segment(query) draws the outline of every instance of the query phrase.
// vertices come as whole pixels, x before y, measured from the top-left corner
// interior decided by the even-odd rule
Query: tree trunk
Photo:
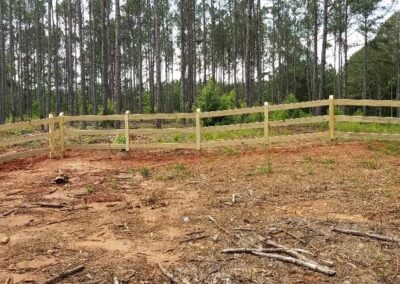
[[[47,51],[48,55],[47,70],[47,113],[51,113],[51,104],[52,84],[52,74],[53,52],[52,52],[54,41],[53,37],[52,24],[52,0],[48,0],[48,20],[47,24],[48,32],[48,38]]]
[[[211,0],[211,12],[210,10],[211,18],[211,55],[212,75],[211,77],[213,82],[215,82],[216,78],[216,58],[215,54],[216,50],[215,43],[215,13],[214,0]]]
[[[254,47],[252,45],[253,41],[252,40],[252,19],[254,4],[254,0],[247,0],[246,17],[246,36],[245,59],[245,93],[247,105],[249,107],[253,105],[252,82],[252,51]]]
[[[203,34],[202,50],[203,56],[203,83],[206,84],[207,80],[207,37],[206,18],[206,13],[205,0],[202,0],[202,14]]]
[[[35,4],[35,26],[36,24],[35,30],[36,34],[35,38],[36,38],[35,42],[36,46],[36,66],[35,70],[36,80],[36,91],[37,97],[39,101],[39,116],[41,119],[45,118],[44,107],[42,88],[42,72],[41,68],[42,62],[42,42],[41,40],[42,34],[40,30],[40,21],[39,10],[38,1],[36,1]]]
[[[107,7],[107,0],[101,0],[101,27],[102,49],[102,60],[101,64],[102,68],[102,97],[103,115],[107,115],[107,99],[109,92],[109,85],[108,68],[109,64],[108,59],[109,59],[108,52],[108,38],[107,33],[108,25],[107,18],[106,14],[108,10]]]
[[[256,56],[257,68],[257,89],[258,101],[259,105],[262,105],[263,96],[262,87],[263,82],[262,81],[262,52],[261,48],[262,42],[262,26],[261,9],[261,5],[260,0],[257,0],[257,23],[256,27],[257,31],[256,36],[257,34],[256,41],[256,52],[257,58]]]
[[[0,1],[0,124],[5,122],[6,117],[5,98],[5,66],[4,45],[4,40],[3,19],[3,1]]]
[[[121,102],[122,104],[121,95],[121,44],[120,27],[121,23],[120,10],[120,2],[119,0],[115,0],[115,19],[116,23],[115,28],[115,80],[114,92],[115,96],[115,113],[120,115],[121,111]],[[120,128],[120,121],[116,121],[115,124],[115,128]]]
[[[344,73],[343,92],[343,98],[347,98],[347,94],[348,76],[348,30],[349,23],[348,18],[348,0],[345,0],[345,25],[344,30],[345,28],[344,34],[345,32],[344,39]]]
[[[363,70],[363,85],[362,98],[363,100],[367,99],[367,91],[368,93],[367,86],[367,81],[368,59],[368,28],[367,17],[368,16],[364,15],[364,50],[363,55],[364,59]],[[366,113],[366,106],[363,106],[363,114],[365,117]]]
[[[326,55],[327,44],[328,24],[328,0],[324,0],[323,17],[323,28],[322,43],[321,56],[320,75],[319,94],[318,99],[321,100],[325,97],[325,75]],[[321,113],[321,111],[318,112]]]
[[[86,53],[84,43],[84,8],[81,4],[81,0],[77,0],[77,5],[79,33],[79,43],[80,63],[79,61],[80,67],[80,80],[81,102],[82,115],[87,115],[87,101],[86,78]],[[86,122],[83,122],[82,125],[83,128],[86,128]]]
[[[137,16],[138,20],[138,31],[139,35],[138,52],[138,90],[139,101],[138,103],[139,107],[138,109],[140,114],[142,111],[142,107],[143,87],[143,77],[142,73],[143,67],[142,44],[143,40],[142,31],[142,15],[141,4],[141,0],[138,0],[138,12]]]
[[[239,97],[237,85],[237,58],[238,54],[237,49],[237,0],[234,0],[233,15],[233,28],[234,26],[233,35],[233,70],[234,84],[235,102],[235,106],[238,107],[239,105]]]
[[[162,108],[161,87],[161,48],[160,23],[161,19],[160,18],[160,11],[159,2],[158,0],[154,0],[155,20],[155,46],[156,52],[155,50],[156,56],[156,90],[157,108],[157,112],[162,112]],[[161,120],[157,120],[157,127],[161,129]]]
[[[10,70],[9,83],[9,93],[11,97],[12,104],[11,105],[11,112],[12,122],[15,123],[16,119],[16,95],[14,91],[14,86],[16,85],[15,76],[15,70],[14,39],[13,15],[14,14],[13,9],[14,4],[14,0],[10,0],[9,3],[9,38],[10,36],[9,45],[10,45],[9,50],[9,66]]]
[[[313,33],[314,38],[313,43],[314,43],[313,56],[313,100],[317,100],[318,98],[318,1],[314,0],[313,11],[314,31],[314,35]],[[316,108],[316,115],[320,115],[320,108]]]

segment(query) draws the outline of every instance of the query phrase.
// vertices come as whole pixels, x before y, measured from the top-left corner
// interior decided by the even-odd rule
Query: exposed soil
[[[268,154],[261,148],[227,148],[199,154],[193,151],[137,151],[129,153],[110,151],[67,152],[67,158],[51,160],[41,157],[0,164],[0,217],[0,237],[0,241],[9,237],[8,243],[0,246],[0,283],[11,277],[12,283],[41,282],[63,271],[79,265],[85,265],[84,271],[66,278],[63,283],[113,283],[115,278],[120,283],[162,283],[168,281],[157,266],[160,262],[177,280],[188,283],[315,283],[400,283],[399,267],[400,243],[381,241],[331,232],[333,227],[349,228],[361,231],[400,237],[400,156],[388,143],[358,143],[314,144],[298,147],[294,145],[271,148]],[[331,277],[294,265],[246,254],[222,254],[221,249],[237,247],[263,246],[268,239],[289,247],[307,250],[314,256],[306,255],[319,263],[332,263],[337,276]],[[70,177],[65,185],[57,185],[51,181],[61,173]],[[229,234],[210,221],[209,216],[213,217]],[[47,205],[56,205],[61,208],[51,208]],[[195,240],[188,239],[206,236]]]

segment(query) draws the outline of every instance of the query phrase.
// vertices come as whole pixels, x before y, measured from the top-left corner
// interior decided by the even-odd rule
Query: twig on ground
[[[209,237],[209,235],[202,235],[204,236],[199,236],[190,238],[180,241],[180,244],[184,243],[198,240],[203,239]]]
[[[209,272],[208,271],[207,275],[204,276],[201,282],[202,283],[204,283],[208,277],[217,272],[222,268],[223,264],[222,263],[220,264],[215,268]]]
[[[36,204],[39,205],[37,206],[48,208],[63,208],[66,206],[63,204],[48,203],[42,202],[40,202]]]
[[[5,284],[10,284],[12,280],[12,277],[10,276],[6,279]]]
[[[256,252],[275,253],[283,253],[286,251],[280,248],[268,248],[264,249],[246,248],[229,248],[221,251],[221,253],[251,253]]]
[[[73,268],[69,270],[62,272],[56,276],[49,279],[43,282],[43,284],[47,284],[56,283],[61,280],[67,277],[82,271],[85,267],[83,265],[79,265],[79,266]]]
[[[195,231],[187,233],[185,234],[188,236],[196,234],[201,234],[206,232],[203,230],[197,230],[199,231]]]
[[[3,213],[2,212],[2,217],[5,217],[17,211],[17,209],[15,208],[13,209],[11,209]]]
[[[212,216],[208,216],[209,220],[210,220],[222,231],[228,235],[232,235],[232,234],[219,224],[217,222]]]
[[[50,225],[55,224],[66,222],[78,219],[81,219],[81,217],[71,217],[73,218],[68,218],[60,220],[48,222],[46,225]]]
[[[256,231],[254,229],[248,228],[242,228],[238,227],[233,229],[235,231]]]
[[[213,222],[218,228],[226,234],[233,237],[237,237],[236,238],[245,242],[251,246],[254,246],[254,244],[247,240],[242,238],[238,235],[230,232],[219,224],[218,223],[212,216],[208,216],[209,220]],[[235,240],[232,241],[237,244],[238,242]]]
[[[308,258],[296,251],[288,248],[284,246],[274,242],[270,240],[269,239],[266,243],[270,246],[277,248],[282,249],[286,254],[295,258],[297,258],[307,262],[313,262],[313,260],[308,259]]]
[[[163,267],[161,263],[157,263],[159,269],[160,269],[164,276],[168,278],[172,283],[176,283],[178,284],[182,283],[178,280],[170,273]]]
[[[349,229],[339,228],[333,228],[332,231],[339,233],[347,234],[356,236],[365,237],[366,237],[383,241],[396,242],[400,242],[400,238],[382,235],[381,235],[373,233],[363,232]]]
[[[276,254],[268,253],[258,252],[254,251],[256,252],[251,252],[255,255],[262,257],[266,257],[272,259],[281,261],[305,267],[310,269],[324,274],[329,276],[333,276],[337,273],[333,270],[332,270],[328,267],[319,265],[313,262],[308,262],[301,259],[299,259],[292,257],[284,256]]]
[[[286,230],[282,228],[280,229],[286,234],[295,239],[299,241],[303,244],[307,244],[308,243],[304,240],[298,237]]]

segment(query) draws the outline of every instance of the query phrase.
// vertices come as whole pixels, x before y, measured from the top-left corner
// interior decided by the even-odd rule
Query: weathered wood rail
[[[335,115],[335,106],[363,106],[400,108],[400,101],[386,100],[363,100],[335,99],[331,95],[328,100],[323,100],[288,104],[274,105],[265,104],[261,107],[246,108],[207,112],[203,112],[199,109],[193,113],[153,114],[131,114],[127,112],[123,115],[93,115],[65,116],[61,113],[57,118],[50,115],[48,119],[35,120],[12,124],[0,125],[0,131],[12,131],[29,127],[37,127],[41,125],[47,129],[47,133],[0,140],[0,148],[31,142],[47,142],[45,148],[42,144],[39,149],[28,151],[7,153],[0,156],[0,163],[16,159],[30,157],[47,152],[52,159],[58,152],[62,157],[67,149],[93,150],[106,149],[118,149],[128,151],[135,149],[172,149],[179,148],[200,150],[206,148],[225,146],[267,144],[325,138],[331,140],[338,138],[355,138],[385,140],[400,140],[400,134],[360,133],[350,133],[335,131],[335,122],[341,121],[375,123],[389,123],[400,124],[400,118],[387,117]],[[131,143],[131,137],[137,135],[160,134],[179,134],[195,134],[195,142],[191,143]],[[263,137],[243,139],[212,141],[201,141],[201,133],[242,130],[244,129],[263,129]],[[316,107],[328,107],[327,115],[273,121],[269,121],[269,112]],[[305,124],[319,123],[328,122],[328,131],[321,132],[289,135],[271,136],[269,129],[273,127],[280,127]],[[210,118],[253,114],[262,113],[265,121],[217,126],[202,126],[202,120]],[[130,123],[157,120],[182,120],[180,119],[193,120],[193,126],[178,128],[131,128]],[[113,136],[120,135],[125,137],[125,144],[102,143],[94,144],[72,144],[66,142],[66,138],[85,136]],[[89,122],[112,121],[123,121],[124,129],[76,129],[64,126],[70,123],[84,121]]]

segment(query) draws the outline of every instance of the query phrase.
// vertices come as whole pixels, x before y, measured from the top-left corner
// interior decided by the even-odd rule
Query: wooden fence
[[[400,134],[354,133],[347,133],[335,131],[335,121],[390,123],[400,124],[400,118],[386,117],[357,116],[335,115],[335,106],[360,106],[400,108],[400,101],[386,100],[362,100],[334,99],[332,95],[328,100],[324,100],[278,105],[269,105],[266,101],[265,106],[207,112],[202,112],[199,108],[195,113],[151,114],[131,114],[127,112],[123,115],[99,115],[65,116],[61,113],[57,118],[50,115],[48,119],[36,120],[12,124],[0,125],[0,131],[11,131],[28,127],[37,127],[41,125],[49,130],[45,133],[5,140],[0,140],[0,147],[16,145],[36,141],[47,141],[47,146],[29,151],[15,152],[0,155],[0,163],[14,159],[30,157],[48,152],[51,159],[59,152],[62,157],[67,149],[119,149],[127,151],[134,149],[176,148],[197,149],[225,146],[265,144],[325,138],[332,140],[336,138],[354,138],[388,140],[400,140]],[[195,142],[191,143],[131,143],[131,139],[134,135],[157,134],[179,134],[195,134]],[[243,139],[212,141],[201,141],[201,134],[223,131],[243,130],[244,129],[263,129],[263,137]],[[315,107],[328,107],[327,115],[272,121],[268,120],[271,112]],[[273,127],[279,127],[315,123],[328,122],[328,131],[300,134],[271,136],[269,129]],[[262,113],[264,118],[263,122],[257,122],[216,126],[202,126],[202,119]],[[159,120],[181,120],[179,119],[193,120],[194,126],[179,128],[130,128],[130,123]],[[75,144],[66,142],[66,137],[93,136],[109,136],[112,135],[120,135],[125,137],[125,144],[108,143],[104,144]],[[111,121],[122,121],[124,129],[87,129],[83,130],[66,127],[70,123],[84,121],[88,122]]]

